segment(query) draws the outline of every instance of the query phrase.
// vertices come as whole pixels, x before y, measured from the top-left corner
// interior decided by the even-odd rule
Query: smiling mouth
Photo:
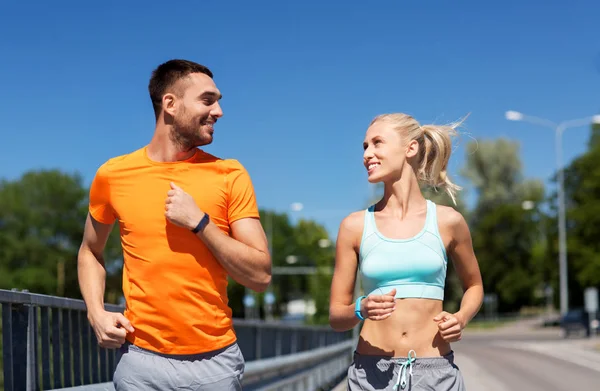
[[[210,121],[206,121],[201,124],[201,125],[207,128],[211,131],[214,131],[214,126],[215,122]]]
[[[367,167],[368,173],[371,173],[374,169],[380,165],[380,163],[370,163]]]

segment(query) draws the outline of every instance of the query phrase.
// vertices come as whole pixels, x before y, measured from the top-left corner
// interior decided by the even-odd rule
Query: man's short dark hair
[[[193,73],[203,73],[213,78],[212,72],[205,66],[191,61],[178,59],[173,59],[159,65],[152,73],[148,88],[155,114],[157,120],[162,110],[162,99],[166,92],[179,93],[176,91],[169,91],[177,81]]]

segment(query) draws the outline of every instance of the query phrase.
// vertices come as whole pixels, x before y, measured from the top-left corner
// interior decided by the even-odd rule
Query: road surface
[[[468,335],[459,343],[453,346],[456,353],[456,362],[463,372],[468,391],[511,391],[515,390],[538,391],[565,391],[569,390],[588,391],[600,391],[600,353],[592,351],[588,344],[582,347],[581,341],[543,338],[536,340],[534,335],[530,338],[511,338],[489,335]]]

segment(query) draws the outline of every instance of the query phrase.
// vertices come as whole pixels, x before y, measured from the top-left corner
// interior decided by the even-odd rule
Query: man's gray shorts
[[[236,343],[222,349],[208,353],[189,355],[168,355],[160,354],[143,349],[129,343],[127,343],[120,348],[123,353],[114,373],[113,381],[116,391],[166,390],[189,391],[242,391],[241,383],[245,366],[244,359],[240,349]]]
[[[393,390],[402,391],[423,391],[427,390],[446,391],[466,391],[462,375],[454,362],[454,352],[442,357],[436,357],[416,358],[410,365],[407,358],[392,358],[388,356],[379,356],[361,355],[355,352],[353,362],[348,370],[348,391],[355,391]]]

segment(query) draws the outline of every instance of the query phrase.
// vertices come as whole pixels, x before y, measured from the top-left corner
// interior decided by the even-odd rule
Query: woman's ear
[[[412,158],[418,155],[419,153],[419,144],[417,140],[411,140],[408,144],[406,148],[406,157],[408,158]]]

